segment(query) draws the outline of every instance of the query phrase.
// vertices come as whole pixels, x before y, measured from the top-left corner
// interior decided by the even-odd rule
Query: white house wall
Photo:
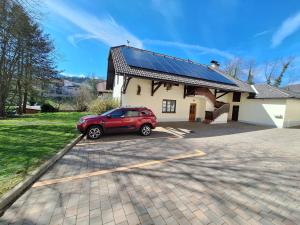
[[[280,128],[284,127],[284,123],[286,108],[286,100],[272,99],[242,99],[242,102],[240,103],[239,116],[239,121],[254,124],[264,125],[276,127]]]
[[[189,97],[183,98],[184,89],[184,85],[174,86],[173,85],[172,89],[167,91],[163,84],[154,94],[154,96],[151,96],[151,81],[144,79],[132,78],[129,83],[125,94],[122,94],[122,106],[143,106],[147,107],[153,111],[157,117],[158,121],[189,121],[189,111],[191,103],[196,103],[196,118],[201,118],[202,121],[205,116],[206,105],[206,101],[204,98],[196,97]],[[176,100],[176,113],[162,113],[162,103],[163,99]],[[137,95],[137,88],[139,84],[141,87],[141,91],[140,95]]]
[[[288,99],[286,102],[286,113],[284,123],[284,127],[300,126],[300,99]]]
[[[120,100],[121,96],[121,91],[123,83],[123,78],[124,80],[123,76],[116,75],[114,81],[113,96],[113,98],[115,98],[119,100]]]

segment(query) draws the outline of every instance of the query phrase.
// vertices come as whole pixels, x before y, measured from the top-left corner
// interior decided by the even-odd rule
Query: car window
[[[111,109],[113,110],[110,110],[101,114],[103,116],[107,116],[108,115],[116,109]]]
[[[143,110],[142,112],[141,110],[141,115],[144,116],[150,115],[151,113],[147,110]]]
[[[135,110],[127,110],[125,114],[125,117],[135,117],[139,116],[139,111]]]
[[[124,115],[124,110],[119,109],[114,111],[110,114],[111,116],[111,118],[119,118]]]

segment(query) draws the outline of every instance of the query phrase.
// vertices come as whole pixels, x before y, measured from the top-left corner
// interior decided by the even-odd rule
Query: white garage
[[[300,97],[298,94],[294,93],[265,84],[258,85],[252,86],[256,93],[255,97],[251,98],[244,99],[242,103],[240,104],[239,121],[248,123],[264,125],[272,126],[280,128],[296,126],[300,125]]]

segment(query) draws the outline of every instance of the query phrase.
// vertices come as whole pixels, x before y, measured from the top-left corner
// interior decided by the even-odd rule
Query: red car
[[[100,115],[89,116],[85,116],[80,119],[77,125],[77,129],[82,133],[86,134],[88,139],[99,139],[102,135],[107,133],[139,131],[141,135],[146,136],[151,135],[151,130],[155,128],[157,124],[156,117],[150,109],[143,107],[129,108],[125,108],[123,107],[110,110]]]

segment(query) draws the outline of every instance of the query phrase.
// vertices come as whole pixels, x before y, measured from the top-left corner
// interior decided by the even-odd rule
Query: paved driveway
[[[300,224],[300,129],[272,129],[236,123],[210,126],[184,123],[169,124],[165,123],[163,128],[158,128],[149,139],[134,135],[115,135],[92,142],[84,140],[76,146],[9,208],[1,219],[2,223],[31,224],[185,224]]]

